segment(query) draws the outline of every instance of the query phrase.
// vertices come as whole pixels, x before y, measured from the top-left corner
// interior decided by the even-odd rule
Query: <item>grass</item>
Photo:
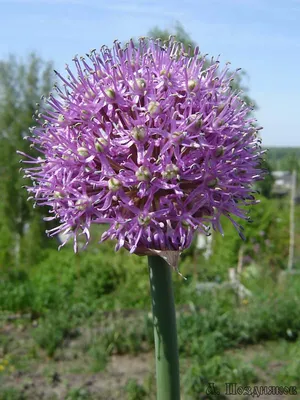
[[[178,334],[181,365],[182,386],[186,397],[202,396],[209,382],[214,381],[221,389],[226,381],[235,381],[245,385],[260,383],[289,384],[299,384],[300,368],[300,342],[297,335],[300,330],[299,300],[300,279],[294,277],[286,280],[284,287],[280,287],[265,279],[265,291],[261,291],[260,287],[252,288],[253,297],[237,305],[235,293],[227,289],[198,296],[191,286],[185,288],[190,294],[190,303],[178,315]],[[146,312],[132,311],[126,315],[117,312],[100,316],[96,313],[91,316],[72,319],[65,309],[56,314],[52,312],[46,314],[36,322],[25,319],[15,320],[8,323],[2,319],[1,328],[7,334],[1,335],[1,349],[2,359],[6,364],[0,374],[0,392],[2,397],[11,386],[17,373],[22,373],[19,387],[15,387],[17,395],[32,396],[32,382],[39,382],[40,387],[47,387],[47,392],[52,393],[56,384],[65,397],[96,399],[97,381],[122,376],[121,382],[110,387],[103,387],[99,393],[109,393],[110,389],[124,398],[152,398],[155,386],[147,385],[146,378],[150,371],[149,362],[143,362],[137,373],[138,378],[130,377],[134,372],[132,364],[153,353],[153,340],[151,315]],[[73,391],[67,391],[67,382],[72,383]],[[39,371],[36,377],[31,371]],[[120,371],[122,363],[126,364]],[[188,294],[181,293],[183,298]],[[90,386],[85,386],[90,380]]]

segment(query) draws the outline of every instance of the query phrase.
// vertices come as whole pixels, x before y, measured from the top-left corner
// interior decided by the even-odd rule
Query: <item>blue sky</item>
[[[300,57],[300,0],[131,0],[0,0],[0,59],[6,59],[10,52],[24,58],[30,51],[35,51],[46,60],[53,60],[56,68],[61,71],[66,63],[70,63],[75,54],[83,55],[92,48],[100,48],[102,44],[111,45],[115,38],[125,42],[131,37],[146,35],[149,30],[155,26],[172,29],[178,20],[194,40],[199,43],[202,52],[217,56],[221,54],[221,62],[231,61],[232,68],[242,67],[250,77],[244,82],[250,87],[250,96],[260,105],[256,117],[264,128],[262,135],[264,146],[300,146],[300,79],[299,75]]]

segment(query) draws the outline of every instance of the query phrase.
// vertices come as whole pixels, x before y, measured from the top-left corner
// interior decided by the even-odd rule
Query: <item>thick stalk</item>
[[[148,256],[150,280],[154,328],[155,349],[156,369],[157,393],[157,400],[180,400],[179,368],[175,307],[172,283],[172,268],[167,264],[165,260],[158,256]]]
[[[288,266],[288,270],[291,271],[293,267],[294,259],[295,234],[295,206],[296,184],[297,178],[296,174],[296,170],[294,170],[292,174],[291,192],[290,203],[290,226],[289,249]]]

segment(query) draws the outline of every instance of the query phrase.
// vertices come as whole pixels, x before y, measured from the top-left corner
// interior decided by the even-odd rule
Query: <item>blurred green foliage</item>
[[[13,388],[8,388],[10,389],[6,389],[0,393],[0,400],[27,400],[27,399],[23,392]]]
[[[32,53],[25,61],[19,60],[12,56],[8,60],[0,61],[0,171],[1,178],[0,183],[1,198],[0,207],[0,235],[2,239],[0,247],[0,265],[18,264],[21,259],[28,258],[28,262],[33,263],[37,262],[41,247],[50,246],[52,242],[46,241],[45,225],[41,220],[45,210],[33,210],[31,202],[27,201],[28,194],[21,186],[28,184],[28,180],[24,180],[20,171],[20,156],[15,152],[18,150],[31,155],[37,155],[30,147],[30,142],[23,139],[29,135],[29,129],[34,123],[32,117],[36,109],[36,103],[40,101],[40,97],[47,94],[52,86],[52,64],[45,62]]]
[[[136,382],[136,380],[132,379],[130,379],[127,383],[126,388],[127,396],[127,400],[143,400],[147,398],[147,393],[144,387]]]
[[[299,174],[300,170],[300,147],[270,147],[268,153],[268,159],[270,164],[274,170],[281,170],[292,171],[295,169]]]

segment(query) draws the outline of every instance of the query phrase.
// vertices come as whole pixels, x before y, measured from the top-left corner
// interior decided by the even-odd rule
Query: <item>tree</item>
[[[6,60],[0,62],[0,172],[1,176],[0,185],[1,194],[0,213],[0,240],[5,254],[13,253],[17,262],[22,251],[23,235],[29,234],[32,226],[37,234],[37,220],[39,228],[40,236],[36,234],[30,245],[40,245],[40,239],[44,230],[44,224],[41,217],[41,213],[32,210],[32,203],[27,201],[28,194],[22,187],[26,182],[19,171],[20,167],[19,158],[16,149],[32,155],[34,151],[30,147],[30,143],[23,138],[29,134],[29,129],[33,124],[32,116],[36,109],[36,105],[42,94],[47,94],[52,86],[52,64],[41,59],[32,53],[24,63],[11,56]],[[10,240],[7,240],[7,231],[10,232]],[[3,234],[6,240],[4,241]]]
[[[265,171],[266,174],[263,180],[262,180],[257,183],[257,187],[260,192],[264,197],[269,198],[271,197],[273,186],[275,180],[272,174],[272,169],[268,161],[267,160],[263,160],[260,165],[261,169]]]
[[[176,37],[176,41],[182,42],[186,50],[190,45],[191,48],[195,48],[197,46],[196,42],[193,41],[190,36],[185,30],[183,26],[177,21],[175,25],[175,28],[173,32],[172,32],[168,30],[167,29],[163,30],[158,27],[155,27],[151,29],[148,33],[148,37],[158,38],[162,39],[163,42],[168,42],[171,35],[173,35]]]
[[[147,36],[155,38],[160,38],[164,42],[168,42],[171,35],[175,36],[177,41],[183,43],[185,49],[192,48],[190,49],[196,48],[197,44],[190,36],[186,31],[180,22],[177,21],[174,30],[172,31],[165,29],[163,30],[156,26],[149,31]],[[249,89],[244,83],[244,79],[249,75],[244,71],[238,71],[235,76],[235,78],[231,85],[234,90],[238,91],[242,91],[242,99],[249,105],[254,109],[258,108],[255,101],[249,97],[248,93]],[[207,68],[209,65],[209,61],[208,59],[206,66]],[[227,74],[232,76],[232,71]]]

